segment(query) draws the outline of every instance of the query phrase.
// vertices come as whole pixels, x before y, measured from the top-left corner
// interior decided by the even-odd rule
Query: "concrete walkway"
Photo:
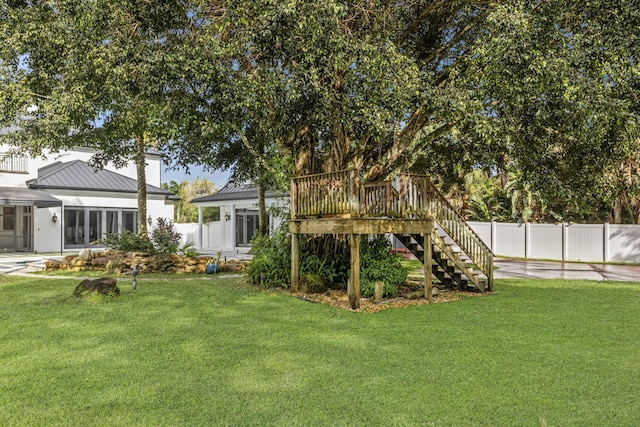
[[[573,263],[507,259],[503,258],[496,258],[494,262],[494,279],[513,278],[564,279],[579,280],[610,281],[623,281],[640,282],[640,265],[623,265],[588,263]],[[62,259],[61,254],[0,254],[0,274],[24,274],[31,271],[44,269],[44,259]],[[222,256],[228,259],[250,259],[251,255],[232,253],[223,253]]]

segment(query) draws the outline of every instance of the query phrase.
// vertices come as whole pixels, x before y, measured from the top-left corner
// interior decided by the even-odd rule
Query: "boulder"
[[[107,257],[103,256],[98,256],[100,257],[96,257],[91,260],[91,265],[105,267],[110,260]]]
[[[47,270],[55,270],[62,269],[65,267],[63,262],[58,260],[45,260],[44,263]]]
[[[116,279],[110,278],[100,278],[96,279],[85,279],[74,289],[73,294],[75,298],[84,297],[94,293],[110,296],[116,296],[120,295],[120,291],[116,284]]]
[[[247,261],[230,260],[226,262],[222,262],[219,267],[218,272],[229,273],[239,273],[245,268],[248,263]]]
[[[78,259],[82,261],[91,261],[95,256],[93,252],[89,249],[84,249],[82,250],[81,250],[78,256]]]

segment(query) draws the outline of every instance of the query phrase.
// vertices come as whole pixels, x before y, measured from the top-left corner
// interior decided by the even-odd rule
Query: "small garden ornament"
[[[137,281],[137,276],[141,270],[141,268],[139,264],[136,264],[132,271],[133,280],[132,281],[132,289],[134,290],[136,289]]]

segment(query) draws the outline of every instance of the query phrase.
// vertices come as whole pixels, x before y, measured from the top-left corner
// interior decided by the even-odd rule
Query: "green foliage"
[[[198,256],[199,254],[196,250],[193,242],[186,242],[182,247],[178,248],[178,253],[181,255],[189,257]]]
[[[156,227],[152,230],[151,237],[154,247],[156,253],[165,254],[177,254],[180,241],[182,235],[175,230],[174,223],[170,220],[163,218],[158,218],[156,221]]]
[[[360,289],[362,297],[369,297],[373,296],[375,287],[375,282],[381,281],[384,283],[383,292],[383,297],[396,297],[399,286],[407,279],[408,269],[402,265],[402,258],[391,253],[391,242],[383,235],[377,235],[369,238],[364,237],[361,243],[361,256]]]
[[[206,179],[195,178],[192,182],[185,180],[179,183],[175,181],[171,181],[168,183],[163,183],[162,188],[170,191],[177,195],[180,199],[174,203],[174,220],[178,223],[198,222],[198,210],[197,206],[191,203],[191,200],[203,196],[213,194],[217,191],[214,183]],[[216,209],[216,208],[203,208],[203,222],[205,223],[219,219],[219,208],[217,208],[217,218],[215,216],[215,212],[209,213],[211,209]]]
[[[301,255],[300,266],[300,275],[306,274],[314,276],[319,276],[327,282],[331,284],[345,283],[348,276],[348,261],[342,258],[337,257],[326,258],[306,252]]]
[[[101,244],[112,249],[124,251],[135,251],[153,253],[154,249],[153,243],[145,236],[134,234],[129,231],[125,231],[122,235],[114,234],[108,234],[102,239],[94,243]]]
[[[285,228],[281,228],[270,235],[266,235],[257,234],[253,239],[251,245],[251,253],[253,257],[246,270],[249,277],[251,277],[254,283],[259,283],[266,287],[274,286],[287,288],[290,284],[291,258],[290,245],[290,238],[287,234]]]

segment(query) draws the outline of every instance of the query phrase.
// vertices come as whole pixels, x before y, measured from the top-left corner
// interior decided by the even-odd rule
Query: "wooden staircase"
[[[492,252],[436,187],[432,184],[429,175],[402,174],[396,180],[362,184],[360,200],[364,201],[360,211],[366,216],[377,216],[384,206],[387,215],[393,215],[397,212],[401,218],[428,218],[435,220],[436,226],[431,234],[431,244],[432,272],[439,282],[446,287],[485,292],[493,290],[493,256]],[[417,234],[395,234],[396,238],[401,242],[423,263],[425,255],[424,236]]]
[[[404,203],[417,209],[408,209],[414,218],[427,217],[435,220],[436,226],[431,236],[432,273],[443,287],[485,292],[493,290],[493,253],[437,188],[431,183],[431,179],[426,175],[405,175],[400,176],[396,183],[399,199],[405,199]],[[421,261],[425,262],[424,237],[418,234],[406,235],[395,234],[396,238]]]
[[[485,292],[493,290],[493,253],[432,183],[428,175],[403,174],[392,180],[361,183],[356,172],[350,170],[292,178],[291,189],[291,219],[289,223],[289,230],[292,236],[292,291],[297,289],[299,267],[298,262],[298,234],[341,234],[350,236],[351,254],[351,289],[349,295],[352,308],[359,307],[359,236],[369,234],[394,234],[425,266],[425,295],[430,298],[433,277],[446,287]]]
[[[439,235],[436,230],[432,235],[432,273],[441,285],[447,288],[456,288],[469,291],[480,291],[485,292],[490,288],[487,276],[476,268],[472,261],[463,254],[451,243],[447,243],[444,236]],[[424,247],[424,237],[420,235],[395,235],[397,239],[423,263],[425,254]]]

